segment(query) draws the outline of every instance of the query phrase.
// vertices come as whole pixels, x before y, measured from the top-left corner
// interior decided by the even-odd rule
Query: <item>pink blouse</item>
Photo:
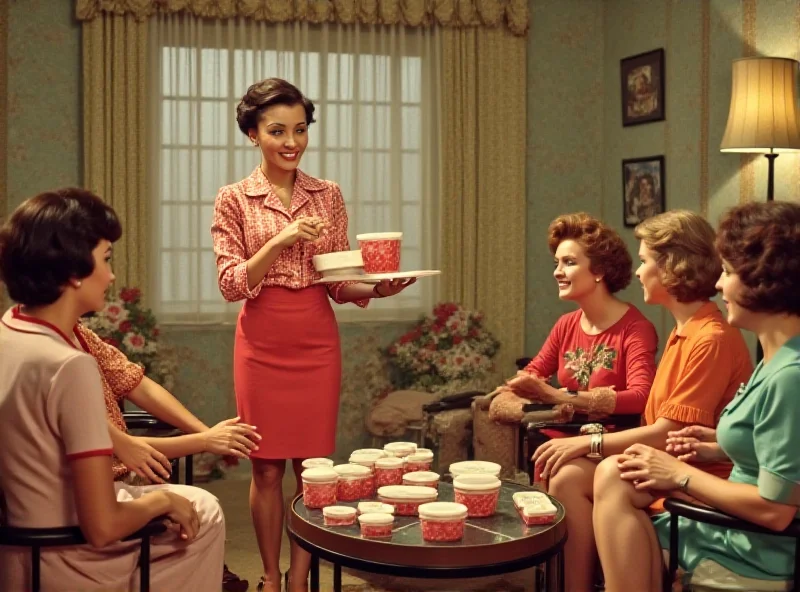
[[[229,302],[256,298],[264,286],[297,290],[306,288],[321,277],[314,268],[312,258],[318,254],[350,250],[347,234],[348,219],[340,187],[335,182],[317,179],[297,170],[295,183],[289,211],[282,203],[258,166],[248,178],[220,189],[215,202],[211,231],[218,270],[218,282],[223,297]],[[252,289],[248,288],[246,263],[269,240],[300,216],[318,216],[329,222],[327,232],[315,242],[298,241],[295,245],[282,251],[262,281]],[[348,282],[326,284],[331,298],[341,304],[340,291]],[[364,308],[369,300],[359,300],[356,304]]]

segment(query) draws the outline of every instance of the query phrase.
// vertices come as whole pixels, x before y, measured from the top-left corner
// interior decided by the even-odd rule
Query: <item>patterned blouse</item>
[[[95,333],[79,323],[75,326],[74,333],[83,350],[94,357],[98,365],[102,381],[107,417],[115,426],[123,432],[128,431],[119,406],[119,401],[124,398],[141,383],[145,372],[142,367],[128,360],[126,356],[118,349],[106,343]],[[128,474],[129,470],[117,457],[113,455],[112,462],[114,478],[118,480]]]
[[[211,231],[218,270],[218,282],[223,297],[229,302],[256,298],[264,286],[297,290],[306,288],[321,277],[314,268],[312,258],[318,254],[351,250],[347,235],[348,219],[341,191],[337,183],[311,177],[298,169],[289,210],[282,203],[258,166],[248,178],[220,189],[215,202]],[[252,289],[248,288],[246,263],[268,241],[300,216],[318,216],[329,222],[327,233],[315,242],[298,241],[295,245],[282,251],[262,281]],[[327,284],[330,296],[337,303],[344,303],[338,293],[347,282]],[[364,308],[369,300],[360,300],[355,303]]]

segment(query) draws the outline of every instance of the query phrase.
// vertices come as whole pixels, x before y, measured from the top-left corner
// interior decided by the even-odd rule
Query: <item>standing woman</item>
[[[246,300],[237,322],[234,351],[234,381],[238,412],[244,422],[257,426],[263,438],[251,455],[253,467],[250,494],[250,505],[265,574],[257,589],[280,591],[280,547],[284,516],[282,485],[286,459],[292,459],[299,494],[303,459],[329,455],[334,451],[341,376],[341,356],[338,329],[329,298],[338,303],[352,302],[364,308],[370,299],[394,296],[414,281],[396,280],[373,285],[354,282],[313,285],[317,275],[312,262],[313,255],[349,250],[346,208],[337,183],[311,177],[297,168],[308,144],[308,128],[313,121],[314,105],[291,83],[272,77],[251,86],[237,107],[237,126],[261,152],[261,164],[245,179],[221,189],[216,199],[212,227],[220,290],[227,301]],[[292,542],[291,567],[286,576],[288,590],[306,592],[310,557]]]

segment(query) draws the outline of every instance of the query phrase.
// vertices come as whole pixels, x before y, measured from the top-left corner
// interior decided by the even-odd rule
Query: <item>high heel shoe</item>
[[[256,588],[256,592],[264,592],[266,588],[267,582],[266,576],[262,575],[258,583]],[[278,580],[278,584],[280,587],[280,580],[281,582],[280,576]],[[288,572],[286,575],[287,579],[286,581],[288,582]]]

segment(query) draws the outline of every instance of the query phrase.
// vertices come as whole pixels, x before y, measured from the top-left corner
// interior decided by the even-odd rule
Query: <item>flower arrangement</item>
[[[158,341],[159,333],[157,322],[151,310],[143,306],[141,299],[141,291],[137,288],[122,288],[118,298],[109,297],[103,310],[84,320],[84,324],[93,331],[104,341],[122,351],[129,360],[142,366],[145,370],[145,374],[168,390],[172,390],[177,367],[173,354]]]
[[[432,314],[421,319],[416,326],[393,343],[384,352],[389,366],[392,382],[397,388],[439,392],[443,386],[453,382],[460,383],[487,376],[494,371],[493,358],[501,346],[495,337],[483,327],[483,314],[476,311],[469,311],[454,303],[441,303],[435,306]]]

